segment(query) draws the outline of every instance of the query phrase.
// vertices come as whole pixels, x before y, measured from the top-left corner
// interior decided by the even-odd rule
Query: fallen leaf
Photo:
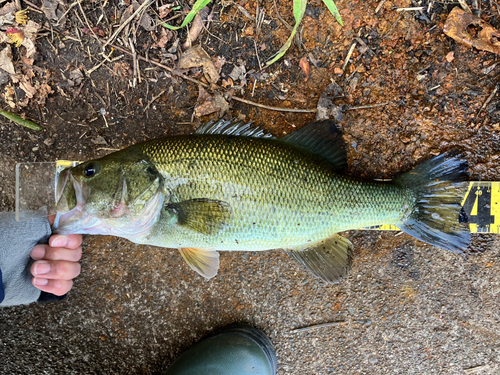
[[[131,68],[129,64],[125,62],[118,62],[113,65],[113,71],[115,75],[121,78],[129,78],[131,74]]]
[[[38,92],[37,95],[37,103],[40,105],[44,105],[48,96],[49,95],[54,92],[53,91],[49,84],[43,83],[38,87],[36,87]]]
[[[100,145],[108,145],[108,142],[101,136],[99,136],[95,138],[90,139],[93,144]]]
[[[204,7],[195,16],[188,33],[186,41],[183,45],[184,48],[188,48],[192,46],[192,45],[196,40],[203,29],[204,22],[207,17],[209,12],[208,7]]]
[[[248,26],[245,30],[245,34],[249,36],[253,36],[254,35],[254,31],[253,26],[249,25],[251,26]]]
[[[310,72],[310,66],[307,55],[305,56],[300,59],[299,65],[302,70],[305,77],[305,81],[307,82],[308,78],[309,80]]]
[[[92,29],[95,34],[100,36],[105,38],[106,34],[103,30],[98,27],[93,27]]]
[[[212,96],[201,86],[199,88],[199,94],[197,102],[198,103],[195,108],[195,116],[199,118],[200,117],[214,113],[218,113],[221,118],[225,113],[229,111],[229,105],[219,92]]]
[[[331,83],[322,93],[318,101],[317,110],[316,120],[333,119],[339,121],[343,118],[341,107],[333,104],[333,100],[338,97],[342,96],[343,92],[341,87],[335,83]]]
[[[223,79],[222,81],[222,85],[224,88],[231,87],[235,84],[234,83],[232,79],[230,78],[228,78],[228,80]]]
[[[161,28],[161,33],[160,38],[156,37],[156,36],[152,31],[151,36],[155,43],[150,47],[153,48],[164,48],[167,43],[173,38],[173,32],[165,28]]]
[[[226,61],[225,57],[221,56],[218,56],[212,59],[215,68],[218,73],[220,74],[223,66],[225,65]]]
[[[246,77],[246,68],[244,64],[240,64],[242,65],[234,65],[233,69],[229,75],[234,81],[239,80],[241,86],[245,86],[247,82]]]
[[[446,60],[451,63],[454,59],[454,52],[453,51],[449,52],[446,56]]]
[[[493,53],[500,54],[500,32],[489,24],[473,14],[463,11],[460,7],[455,7],[450,13],[444,25],[444,33],[458,42],[462,44]]]
[[[74,84],[79,85],[80,85],[84,77],[83,74],[79,68],[76,68],[71,71],[70,70],[69,80],[67,80],[73,84],[69,84],[69,86],[73,86]]]
[[[58,5],[58,1],[56,0],[43,0],[41,8],[47,18],[52,21],[57,21],[58,19],[57,15],[56,14],[56,10]]]
[[[139,23],[145,30],[150,31],[154,30],[156,28],[155,23],[145,10],[143,11],[139,19]],[[134,0],[132,3],[133,11],[135,12],[141,5],[140,3]],[[146,1],[150,1],[148,0],[143,0]]]
[[[25,76],[21,75],[16,76],[18,79],[20,88],[24,91],[25,91],[26,96],[30,99],[34,97],[37,91],[33,85],[27,80]]]
[[[212,83],[216,83],[219,80],[220,76],[212,61],[210,57],[200,46],[196,46],[189,49],[182,55],[177,66],[181,69],[188,69],[196,67],[203,67],[203,71],[208,81]]]
[[[166,4],[164,5],[163,5],[158,8],[158,11],[160,19],[162,19],[166,17],[172,10],[173,4]]]
[[[0,68],[7,72],[8,73],[13,75],[16,74],[13,63],[12,62],[12,55],[11,46],[7,44],[7,47],[0,52]]]
[[[41,26],[37,23],[31,20],[27,24],[23,29],[25,37],[22,44],[26,49],[26,53],[25,57],[30,58],[36,53],[35,41],[36,41],[37,34]]]

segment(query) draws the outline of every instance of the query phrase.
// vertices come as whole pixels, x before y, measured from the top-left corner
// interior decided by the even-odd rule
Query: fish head
[[[119,152],[99,159],[88,161],[74,167],[66,169],[60,173],[58,181],[56,210],[57,214],[53,227],[56,233],[67,234],[73,233],[102,234],[116,235],[128,238],[143,234],[152,225],[160,210],[163,199],[162,189],[163,178],[156,168],[154,164],[141,157],[134,158]]]

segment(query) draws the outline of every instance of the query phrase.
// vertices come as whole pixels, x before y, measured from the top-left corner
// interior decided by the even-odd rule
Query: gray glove
[[[0,306],[10,306],[24,304],[28,304],[35,301],[40,297],[41,291],[33,286],[31,282],[32,277],[30,270],[33,261],[30,257],[30,252],[36,244],[47,244],[51,234],[51,229],[47,218],[42,218],[34,219],[28,222],[16,222],[14,212],[0,212]],[[2,282],[3,286],[4,298],[2,302],[1,298]]]

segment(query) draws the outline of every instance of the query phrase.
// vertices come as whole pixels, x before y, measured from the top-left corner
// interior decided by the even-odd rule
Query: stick
[[[294,332],[296,333],[310,331],[310,330],[322,328],[336,326],[340,325],[343,323],[345,323],[345,321],[335,321],[337,322],[332,322],[314,325],[306,327],[295,329],[294,329],[289,332]]]
[[[166,92],[166,90],[162,90],[158,95],[152,98],[152,99],[147,105],[143,111],[143,113],[147,111],[152,103],[156,100],[162,95]]]
[[[128,23],[134,18],[143,10],[148,6],[150,5],[151,1],[152,0],[145,0],[143,4],[124,22],[106,42],[103,47],[104,48],[105,47],[112,42]]]

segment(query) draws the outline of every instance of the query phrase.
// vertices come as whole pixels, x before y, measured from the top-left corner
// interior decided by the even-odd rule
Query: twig
[[[397,12],[410,11],[420,11],[424,9],[424,7],[410,7],[406,8],[397,8],[396,10]]]
[[[143,113],[147,111],[152,103],[156,100],[162,95],[166,92],[166,90],[162,90],[158,95],[152,98],[152,99],[147,105],[143,111]]]
[[[327,327],[338,326],[346,322],[344,321],[336,321],[334,322],[324,323],[301,328],[291,330],[290,332],[301,333],[299,332],[304,332],[316,329],[325,328]]]
[[[70,5],[63,15],[60,17],[58,21],[55,25],[55,26],[59,26],[59,24],[61,21],[68,13],[74,6],[79,4],[84,0],[78,0],[70,4]]]
[[[43,12],[41,8],[38,6],[34,4],[29,1],[25,0],[24,3],[25,3],[31,7],[32,7],[37,10],[40,11],[42,11]]]
[[[486,365],[482,365],[473,367],[466,369],[464,369],[465,374],[475,374],[485,370],[489,370],[490,368],[490,367],[487,363]]]
[[[346,111],[357,110],[361,109],[365,109],[377,107],[384,106],[390,104],[389,102],[385,103],[381,103],[370,105],[358,106],[354,106],[346,109]]]
[[[355,48],[357,43],[355,40],[351,46],[349,50],[342,68],[342,70],[346,70],[345,69],[348,63],[350,58],[351,58],[353,51],[354,53],[354,48]]]
[[[240,5],[236,3],[232,4],[246,17],[251,20],[254,20],[254,16],[253,18],[250,13],[243,7]]]
[[[281,16],[279,12],[276,4],[276,0],[272,0],[274,1],[274,5],[276,13],[279,19],[285,26],[286,27],[291,31],[293,30],[293,27],[284,20]]]
[[[97,36],[93,29],[88,20],[81,4],[81,2],[78,3],[81,12],[87,25],[87,26],[92,34],[96,37],[98,37]]]
[[[486,100],[483,104],[479,111],[477,115],[478,115],[483,111],[493,98],[498,90],[498,84],[497,86],[496,84],[494,89]]]
[[[375,11],[375,14],[377,14],[380,10],[384,4],[387,0],[381,0],[378,5]]]
[[[254,38],[254,45],[257,58],[259,67],[259,70],[262,69],[262,68],[258,52],[256,42]]]
[[[120,55],[110,60],[108,59],[106,59],[101,62],[85,73],[88,75],[88,76],[96,70],[100,68],[105,62],[106,64],[106,60],[110,61],[108,62],[113,62],[118,60],[122,58],[123,58],[124,55]]]
[[[124,22],[120,26],[106,42],[103,47],[103,48],[107,46],[108,44],[112,43],[117,36],[123,29],[129,23],[142,11],[148,6],[151,4],[151,0],[145,0],[143,4]]]
[[[302,109],[284,108],[274,107],[261,104],[252,101],[237,97],[233,96],[232,99],[240,102],[252,105],[258,107],[270,110],[277,111],[285,112],[306,113],[314,113],[318,112],[316,108],[312,109]]]
[[[137,75],[138,77],[137,67],[138,63],[137,58],[137,54],[134,47],[133,42],[131,38],[129,38],[129,43],[132,54],[133,62],[133,86],[135,89],[137,82]]]

